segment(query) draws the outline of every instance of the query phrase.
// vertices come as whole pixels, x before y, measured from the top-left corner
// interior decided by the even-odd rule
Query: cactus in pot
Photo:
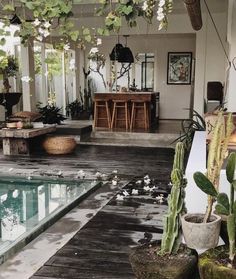
[[[168,213],[165,217],[164,224],[164,230],[162,238],[161,247],[161,253],[168,253],[177,252],[181,243],[180,238],[181,237],[180,230],[180,214],[183,214],[185,211],[184,200],[185,194],[184,189],[187,183],[184,177],[184,145],[181,141],[176,144],[176,150],[174,159],[173,168],[171,175],[171,181],[173,185],[170,194],[168,198]]]
[[[216,213],[221,214],[227,215],[227,228],[229,243],[229,258],[232,264],[235,256],[235,232],[236,232],[235,228],[236,222],[235,224],[236,214],[236,202],[234,199],[234,192],[236,189],[235,171],[236,159],[236,153],[234,152],[232,153],[231,153],[228,159],[226,169],[226,176],[228,181],[230,185],[230,194],[228,199],[228,196],[224,193],[220,193],[217,198]]]
[[[217,122],[213,134],[212,140],[209,147],[207,166],[207,170],[206,174],[199,172],[195,172],[193,177],[197,186],[208,195],[208,202],[205,214],[185,214],[182,218],[182,227],[185,240],[188,246],[195,249],[206,249],[215,247],[218,243],[219,238],[221,217],[216,215],[212,214],[212,207],[218,196],[219,190],[219,184],[220,174],[224,159],[225,159],[230,136],[233,130],[232,114],[229,113],[225,126],[224,123],[224,117],[222,112],[219,112]]]

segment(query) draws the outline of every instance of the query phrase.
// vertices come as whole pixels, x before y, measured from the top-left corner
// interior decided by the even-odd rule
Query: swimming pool
[[[0,264],[4,262],[4,261],[19,250],[71,209],[76,205],[79,200],[88,195],[91,191],[99,186],[99,182],[87,180],[73,181],[62,179],[45,179],[34,178],[30,180],[21,178],[4,177],[0,177]]]

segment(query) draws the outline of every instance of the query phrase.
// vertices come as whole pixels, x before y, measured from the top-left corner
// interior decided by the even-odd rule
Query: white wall
[[[168,30],[158,32],[158,25],[153,18],[153,26],[148,26],[143,19],[139,19],[137,28],[129,29],[124,23],[120,34],[128,34],[132,35],[128,39],[128,45],[134,54],[142,52],[153,52],[155,55],[155,90],[160,92],[160,119],[179,119],[188,118],[189,112],[183,109],[190,107],[191,90],[191,86],[187,85],[166,85],[167,67],[167,52],[183,52],[187,51],[193,52],[193,56],[196,60],[195,67],[195,79],[192,85],[194,87],[193,108],[203,115],[204,99],[206,95],[207,81],[221,81],[224,85],[225,81],[225,75],[226,61],[223,50],[208,14],[203,10],[203,26],[201,30],[197,32],[193,30],[186,12],[183,14],[173,14],[170,16]],[[212,14],[215,21],[221,37],[226,48],[227,48],[226,38],[227,16],[227,11],[220,11]],[[116,36],[107,38],[103,38],[103,43],[100,48],[101,52],[107,55],[107,60],[109,61],[108,55],[111,51],[117,40]],[[94,17],[83,18],[81,23],[96,26],[102,23],[102,19]],[[109,66],[106,62],[106,76],[109,77]],[[122,43],[125,43],[120,35]]]

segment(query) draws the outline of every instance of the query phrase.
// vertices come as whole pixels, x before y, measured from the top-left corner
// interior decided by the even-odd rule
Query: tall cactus
[[[219,190],[219,184],[220,172],[223,164],[224,158],[225,160],[228,145],[230,136],[232,134],[233,128],[232,113],[229,113],[227,119],[226,126],[224,132],[224,117],[223,112],[219,112],[215,128],[214,127],[213,135],[212,139],[210,143],[208,157],[207,168],[207,172],[206,176],[211,182],[214,186],[217,191]],[[208,222],[211,214],[212,210],[213,203],[215,199],[211,196],[208,196],[208,204],[206,212],[204,219],[204,222]]]
[[[235,152],[230,154],[227,163],[226,169],[226,173],[227,179],[230,184],[230,195],[228,199],[228,197],[225,193],[221,193],[218,195],[216,209],[217,213],[222,214],[228,215],[227,218],[227,228],[229,240],[229,259],[233,262],[235,255],[235,235],[236,229],[235,231],[236,207],[236,203],[234,200],[234,192],[236,188],[235,172],[236,160],[236,154]]]
[[[184,174],[184,152],[185,154],[184,145],[182,142],[178,142],[176,145],[174,160],[173,167],[171,175],[171,181],[173,185],[170,194],[168,198],[168,213],[165,217],[164,222],[164,230],[161,245],[161,249],[160,254],[169,253],[174,253],[178,251],[181,240],[180,227],[180,216],[183,212],[185,210],[184,201],[185,194],[184,189],[186,185],[186,181],[183,176]]]

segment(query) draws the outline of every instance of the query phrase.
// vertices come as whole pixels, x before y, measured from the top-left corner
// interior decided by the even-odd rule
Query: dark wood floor
[[[143,192],[140,187],[141,195],[131,195],[123,201],[117,201],[115,197],[100,211],[61,249],[42,266],[30,279],[57,279],[62,278],[71,279],[75,278],[82,279],[135,279],[128,259],[128,256],[132,247],[137,245],[139,240],[144,238],[144,232],[152,233],[153,239],[160,239],[162,231],[162,217],[167,208],[166,204],[158,204],[157,199],[149,194]],[[56,157],[36,155],[30,158],[0,158],[0,168],[5,165],[10,166],[14,165],[19,168],[32,168],[51,169],[60,167],[66,170],[75,169],[82,169],[86,171],[93,171],[98,170],[105,173],[110,173],[116,168],[120,177],[132,179],[134,176],[143,177],[143,175],[148,173],[151,178],[155,178],[154,184],[158,186],[158,191],[167,196],[170,172],[172,164],[174,150],[170,149],[150,148],[144,148],[92,146],[79,146],[76,155]],[[131,192],[134,182],[126,186],[128,192]]]

